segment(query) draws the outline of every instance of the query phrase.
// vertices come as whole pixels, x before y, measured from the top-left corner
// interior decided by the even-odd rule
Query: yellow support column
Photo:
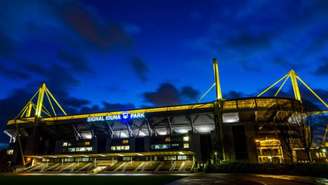
[[[295,71],[294,70],[290,70],[290,72],[288,74],[290,77],[293,89],[295,99],[301,102],[302,102],[302,100],[299,88],[297,79],[297,75]]]
[[[217,59],[215,57],[213,60],[213,67],[215,80],[216,88],[216,100],[221,100],[223,99],[222,94],[220,82],[219,72]]]
[[[26,113],[26,117],[31,117],[31,116],[33,105],[32,101],[29,101],[28,104],[27,112]]]
[[[37,117],[41,117],[42,110],[43,106],[44,96],[46,89],[46,85],[44,82],[39,89],[38,94],[38,98],[35,112],[35,116]]]

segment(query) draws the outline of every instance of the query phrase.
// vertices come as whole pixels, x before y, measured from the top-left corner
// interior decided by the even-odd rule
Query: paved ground
[[[171,185],[302,185],[319,184],[328,185],[328,179],[317,178],[305,177],[294,176],[276,175],[271,175],[249,174],[197,174],[197,175],[186,177],[168,184]]]

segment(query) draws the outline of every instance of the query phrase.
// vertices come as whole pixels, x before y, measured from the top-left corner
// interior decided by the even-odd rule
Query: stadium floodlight
[[[177,131],[175,132],[182,134],[188,133],[189,130],[185,128],[178,128],[174,130]]]
[[[207,126],[199,126],[195,128],[197,129],[196,130],[200,133],[209,133],[212,129],[213,131],[213,127]]]
[[[239,116],[238,112],[234,112],[236,113],[226,113],[222,114],[223,123],[234,123],[239,122]]]

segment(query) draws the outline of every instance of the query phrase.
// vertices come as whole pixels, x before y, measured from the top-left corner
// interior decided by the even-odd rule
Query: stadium
[[[210,164],[219,164],[223,162],[277,163],[294,163],[318,161],[327,161],[326,150],[328,146],[326,140],[327,128],[320,146],[313,147],[312,143],[311,128],[307,123],[307,117],[314,114],[320,114],[324,112],[309,112],[303,103],[299,87],[299,83],[303,85],[322,103],[328,108],[327,104],[292,70],[257,96],[237,99],[223,99],[221,90],[218,65],[215,58],[213,64],[215,82],[205,94],[214,89],[216,93],[216,99],[211,102],[128,110],[74,115],[68,115],[52,93],[48,90],[46,85],[42,84],[34,96],[30,99],[16,118],[8,121],[5,132],[10,138],[9,148],[6,153],[11,157],[10,165],[16,168],[17,172],[68,173],[156,173],[193,172],[205,168]],[[295,98],[287,98],[279,97],[279,93],[289,79],[290,79]],[[278,86],[273,96],[262,96]]]

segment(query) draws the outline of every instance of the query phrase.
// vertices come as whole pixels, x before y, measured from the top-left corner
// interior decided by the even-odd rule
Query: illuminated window
[[[130,141],[126,139],[122,141],[122,144],[128,144],[129,142]]]
[[[164,156],[164,160],[176,160],[176,156]]]
[[[71,152],[75,152],[77,150],[74,148],[68,148],[68,151]]]
[[[130,149],[130,146],[129,145],[126,145],[122,146],[111,146],[111,150],[114,151],[126,151]]]
[[[189,140],[189,136],[184,136],[183,139],[183,141],[188,142]]]
[[[158,144],[156,145],[152,145],[151,148],[157,150],[168,149],[169,147],[169,145],[167,144]]]
[[[67,146],[71,146],[71,143],[67,142],[63,142],[62,145],[62,146],[67,147]]]
[[[7,155],[13,155],[14,151],[13,149],[9,149],[8,151],[7,149]]]
[[[83,144],[86,145],[90,145],[90,143],[91,142],[87,141]]]
[[[85,151],[89,152],[92,151],[92,147],[78,147],[74,148],[68,148],[68,152],[87,152]]]
[[[178,158],[178,160],[187,160],[187,156],[183,155],[179,155]]]
[[[171,140],[171,138],[170,137],[166,137],[165,140],[165,142],[170,142]]]
[[[189,148],[189,144],[188,143],[184,143],[183,148]]]

